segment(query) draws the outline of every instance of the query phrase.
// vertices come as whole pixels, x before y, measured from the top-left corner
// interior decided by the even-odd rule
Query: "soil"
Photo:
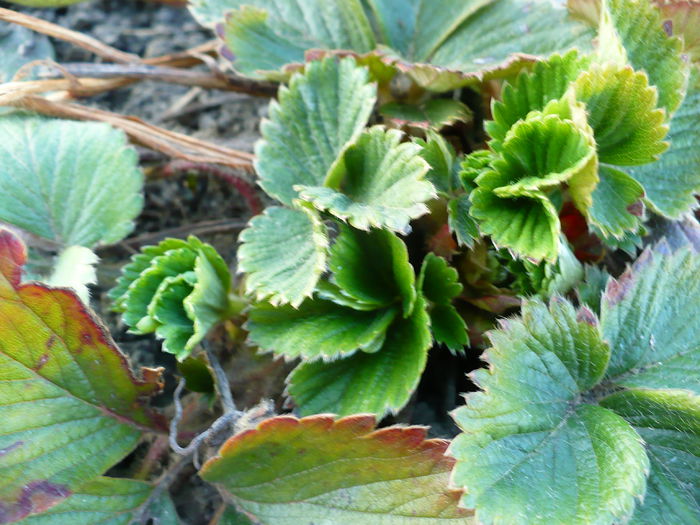
[[[146,185],[146,205],[132,236],[119,244],[100,251],[99,286],[95,288],[93,305],[109,326],[117,343],[130,357],[134,366],[163,366],[166,370],[166,388],[156,402],[167,411],[172,399],[177,369],[174,357],[160,351],[160,344],[153,337],[131,335],[110,310],[106,294],[122,267],[140,246],[157,242],[167,235],[182,236],[192,233],[213,244],[226,260],[234,262],[237,236],[252,214],[243,197],[227,182],[209,175],[183,174],[162,178],[162,166],[169,160],[144,150],[141,155],[149,179]],[[266,114],[267,100],[234,93],[225,93],[160,83],[144,82],[80,102],[139,118],[168,129],[219,143],[238,150],[251,151],[257,138],[260,119]],[[211,40],[212,34],[198,25],[185,9],[158,4],[123,0],[100,0],[58,9],[31,9],[0,1],[0,6],[19,10],[93,36],[124,51],[151,57],[187,49]],[[474,389],[464,373],[481,365],[476,354],[465,357],[454,356],[440,348],[432,351],[421,383],[410,405],[394,418],[387,418],[386,424],[397,422],[428,425],[433,437],[452,438],[457,430],[448,414],[461,400],[460,393]],[[250,408],[263,399],[272,399],[278,411],[283,410],[283,381],[291,365],[259,355],[239,342],[240,334],[231,334],[222,329],[213,339],[226,354],[235,396],[240,406]],[[184,524],[195,525],[206,524],[221,502],[219,494],[199,481],[191,468],[172,488],[171,494]],[[86,51],[62,42],[55,42],[57,62],[90,62],[101,61]],[[133,475],[148,448],[145,444],[110,473],[116,475]],[[152,474],[156,476],[169,461],[164,457],[163,464],[155,467]]]

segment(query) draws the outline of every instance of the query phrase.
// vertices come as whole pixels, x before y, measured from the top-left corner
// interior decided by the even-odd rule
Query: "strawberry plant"
[[[189,13],[219,40],[188,52],[146,59],[16,10],[0,9],[0,212],[0,523],[303,524],[405,523],[532,524],[700,523],[700,359],[695,335],[700,331],[700,227],[694,214],[700,185],[700,5],[686,0],[615,0],[434,2],[370,0],[190,0]],[[72,101],[136,83],[144,78],[195,87],[168,111],[179,111],[207,88],[270,96],[252,154]],[[183,194],[214,202],[211,188],[197,189],[213,175],[238,192],[249,210],[235,239],[213,235],[223,226],[214,219],[192,226]],[[77,45],[113,63],[61,63],[61,52],[43,34]],[[185,211],[178,224],[151,228],[157,203]],[[16,1],[18,5],[57,8],[74,2]],[[174,178],[182,182],[175,192],[162,190]]]

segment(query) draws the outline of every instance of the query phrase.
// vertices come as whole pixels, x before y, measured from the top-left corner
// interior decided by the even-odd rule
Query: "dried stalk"
[[[52,117],[105,122],[124,131],[136,143],[175,158],[200,163],[217,164],[252,172],[254,155],[242,152],[190,137],[186,135],[170,131],[147,123],[135,117],[126,117],[115,113],[70,103],[50,101],[42,97],[28,95],[7,104],[12,106],[30,110]]]
[[[8,9],[0,8],[0,21],[4,21],[25,27],[37,32],[69,42],[93,53],[109,61],[121,63],[137,63],[141,62],[141,58],[136,55],[123,52],[98,40],[78,32],[67,29],[36,17],[21,13]]]
[[[67,74],[78,77],[81,84],[84,78],[94,83],[94,79],[127,80],[142,80],[146,79],[182,85],[243,93],[255,96],[272,97],[276,92],[276,85],[271,83],[255,81],[238,75],[213,72],[186,70],[186,69],[145,64],[116,64],[70,63],[59,65],[63,71],[53,71],[41,75],[45,78],[60,78]],[[68,86],[61,89],[72,89]]]

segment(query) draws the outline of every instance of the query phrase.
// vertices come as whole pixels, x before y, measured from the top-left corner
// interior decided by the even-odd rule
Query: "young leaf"
[[[459,170],[459,165],[456,161],[454,149],[443,136],[431,130],[428,130],[426,140],[418,139],[414,139],[417,144],[421,146],[421,156],[428,164],[430,168],[425,177],[434,185],[438,192],[445,193],[449,193],[458,185],[456,176]]]
[[[25,249],[18,239],[6,230],[0,232],[0,348],[0,417],[4,423],[0,441],[0,522],[6,523],[21,520],[33,514],[45,511],[69,497],[85,483],[95,478],[119,461],[137,445],[143,431],[162,428],[161,420],[145,406],[145,399],[159,390],[157,382],[143,382],[134,378],[125,358],[114,345],[106,329],[96,321],[77,297],[71,291],[49,288],[41,284],[20,284],[21,268],[26,259]]]
[[[577,313],[572,306],[561,298],[554,298],[548,307],[538,301],[525,301],[521,318],[504,321],[501,329],[490,333],[492,347],[485,353],[492,370],[477,370],[473,378],[484,391],[468,395],[467,406],[455,410],[454,417],[464,432],[453,441],[449,452],[458,459],[453,475],[453,482],[467,491],[462,501],[463,505],[476,508],[476,519],[482,523],[561,523],[574,524],[623,522],[633,511],[635,498],[643,495],[649,462],[639,436],[621,417],[604,408],[583,403],[580,396],[599,382],[604,375],[609,356],[608,346],[601,340],[595,316],[585,309]],[[551,485],[553,479],[567,479],[567,484]]]
[[[128,147],[125,134],[105,124],[58,120],[27,116],[10,115],[0,117],[0,157],[4,158],[0,166],[0,220],[17,226],[37,235],[57,242],[65,246],[78,245],[89,247],[117,242],[131,232],[134,218],[140,213],[143,203],[142,191],[143,175],[138,166],[138,157],[135,149]]]
[[[389,413],[396,413],[406,404],[417,385],[427,360],[427,353],[431,345],[431,339],[428,327],[429,321],[423,301],[419,297],[411,316],[405,319],[398,317],[387,330],[386,337],[381,348],[374,353],[358,352],[350,356],[327,363],[322,361],[305,362],[298,366],[288,378],[288,390],[303,415],[319,413],[332,413],[343,415],[366,412],[382,417]]]
[[[466,323],[452,304],[452,300],[462,292],[463,287],[459,280],[459,276],[457,270],[449,266],[443,258],[437,256],[432,253],[428,253],[423,262],[417,283],[417,287],[429,304],[428,309],[430,317],[431,330],[436,342],[444,344],[453,352],[463,351],[463,349],[469,342]]]
[[[148,247],[132,258],[132,262],[122,270],[122,276],[110,294],[116,311],[123,313],[123,321],[136,333],[153,333],[164,339],[163,350],[173,354],[181,361],[187,358],[214,325],[227,317],[231,307],[228,295],[231,279],[227,265],[214,248],[191,236],[186,240],[166,239],[156,247]]]
[[[491,169],[476,177],[477,188],[471,193],[471,215],[478,220],[482,233],[491,235],[495,243],[509,248],[522,255],[537,260],[546,259],[555,260],[558,252],[560,228],[558,216],[554,206],[545,193],[567,181],[591,177],[590,169],[596,155],[588,134],[570,120],[563,120],[556,115],[545,115],[535,112],[525,120],[520,121],[510,129],[502,146],[502,157],[491,163]]]
[[[657,523],[700,523],[700,397],[683,390],[633,390],[616,393],[601,400],[601,404],[622,416],[634,427],[644,441],[650,461],[650,472],[644,501],[636,510],[631,523],[649,525]]]
[[[345,148],[355,140],[365,126],[373,108],[376,97],[376,87],[368,82],[368,70],[357,66],[353,58],[339,60],[331,56],[321,61],[308,63],[305,73],[293,75],[288,87],[281,87],[278,96],[278,100],[271,103],[269,110],[270,119],[263,122],[261,129],[263,139],[256,144],[256,170],[260,177],[260,184],[267,193],[289,207],[297,197],[294,185],[322,186],[329,171]]]
[[[459,282],[459,278],[457,270],[449,266],[444,258],[437,256],[432,253],[428,253],[423,262],[417,283],[417,287],[426,299],[434,303],[447,304],[449,303],[462,292],[463,286]]]
[[[686,97],[678,111],[674,115],[670,123],[670,131],[667,137],[670,147],[656,163],[632,167],[628,172],[644,186],[647,201],[655,211],[668,217],[677,219],[683,214],[697,206],[695,195],[700,191],[700,150],[697,146],[700,141],[700,84],[698,70],[694,68],[691,84]]]
[[[471,248],[480,236],[479,228],[470,213],[471,206],[471,202],[468,195],[463,195],[449,201],[448,206],[448,223],[450,230],[455,236],[459,245]]]
[[[623,49],[624,57],[635,70],[645,72],[649,79],[649,83],[658,89],[658,105],[666,110],[666,116],[670,117],[680,105],[684,95],[688,68],[681,56],[682,46],[680,39],[668,36],[664,29],[659,11],[647,0],[603,0],[603,16],[599,34],[600,49],[604,50],[612,48]]]
[[[381,308],[398,302],[402,305],[404,316],[410,315],[416,302],[415,275],[409,260],[406,245],[395,235],[385,230],[374,230],[363,232],[341,225],[340,233],[330,251],[329,266],[332,273],[332,282],[337,285],[341,293],[358,302]]]
[[[224,22],[222,14],[227,13],[222,36],[230,54],[235,57],[234,66],[241,74],[257,78],[276,77],[275,73],[289,64],[304,62],[305,51],[311,49],[334,49],[353,50],[359,53],[367,53],[375,47],[375,41],[370,26],[359,0],[258,0],[253,8],[249,0],[194,0],[193,5],[194,14],[203,16],[202,21]],[[212,20],[211,11],[218,15]],[[228,12],[233,7],[238,9]]]
[[[305,301],[297,309],[290,306],[276,307],[264,303],[254,306],[250,312],[246,328],[249,332],[249,341],[265,350],[284,356],[289,359],[300,357],[306,359],[322,358],[326,360],[331,360],[353,353],[358,350],[373,352],[382,347],[388,327],[398,313],[396,307],[375,311],[359,311],[324,300],[311,299]]]
[[[279,416],[263,422],[256,428],[238,434],[225,443],[218,455],[207,462],[199,473],[205,481],[218,484],[232,502],[261,521],[270,525],[296,525],[300,523],[341,523],[345,525],[380,523],[384,525],[443,524],[473,524],[472,512],[457,508],[459,492],[447,488],[448,473],[453,461],[443,455],[447,443],[440,440],[426,440],[425,429],[417,427],[389,427],[374,431],[375,421],[371,416],[357,415],[335,420],[331,416],[321,415],[298,419],[288,416]]]
[[[654,250],[647,248],[635,263],[618,280],[609,280],[601,307],[601,321],[604,337],[614,349],[607,374],[610,381],[626,387],[645,388],[670,388],[685,389],[700,395],[700,351],[696,337],[700,330],[700,282],[697,278],[700,267],[700,256],[687,247],[669,255],[670,248],[663,242]]]
[[[501,93],[501,100],[493,99],[492,104],[493,121],[486,121],[484,126],[491,139],[489,143],[490,147],[496,151],[500,150],[508,132],[519,120],[524,119],[532,111],[542,111],[550,101],[560,99],[567,91],[571,82],[575,80],[581,71],[585,69],[590,61],[587,57],[581,56],[577,50],[572,50],[564,55],[554,54],[544,61],[537,63],[531,72],[522,72],[513,84],[505,83]]]
[[[263,214],[252,219],[248,227],[241,234],[239,238],[241,245],[238,251],[238,271],[246,273],[245,289],[259,300],[267,299],[273,304],[291,304],[296,307],[307,297],[311,295],[320,276],[326,270],[326,252],[328,245],[327,230],[316,213],[304,207],[293,209],[278,207],[268,207]]]
[[[669,147],[663,140],[669,129],[664,123],[665,117],[664,112],[656,107],[657,101],[656,90],[648,85],[648,79],[644,73],[636,72],[629,67],[620,68],[615,65],[610,64],[605,66],[593,66],[579,76],[572,87],[577,100],[585,103],[588,116],[588,123],[593,129],[600,162],[621,166],[638,165],[655,161]]]
[[[358,229],[385,228],[400,232],[407,232],[411,220],[428,212],[425,202],[437,196],[434,187],[424,178],[430,166],[419,155],[420,147],[413,143],[401,143],[402,133],[396,130],[386,130],[378,125],[361,134],[353,145],[347,148],[340,160],[328,174],[325,187],[317,186],[294,186],[302,198],[320,210],[324,210]]]

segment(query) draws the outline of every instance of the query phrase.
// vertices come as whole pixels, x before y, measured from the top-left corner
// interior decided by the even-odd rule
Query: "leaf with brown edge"
[[[126,359],[115,346],[107,331],[93,316],[73,292],[36,283],[20,284],[21,271],[26,259],[26,250],[20,240],[7,230],[0,230],[0,418],[2,425],[0,436],[0,523],[12,523],[47,510],[67,498],[81,485],[96,478],[119,461],[135,447],[143,432],[163,428],[160,418],[146,407],[145,399],[159,390],[158,375],[150,374],[150,382],[138,381],[130,370]]]
[[[199,473],[204,480],[218,484],[228,500],[266,525],[309,525],[313,523],[372,524],[384,525],[429,523],[437,525],[449,523],[473,524],[472,512],[456,507],[462,491],[447,489],[449,473],[454,461],[444,456],[448,442],[441,440],[426,440],[426,429],[422,427],[391,427],[375,430],[375,417],[368,415],[355,415],[337,419],[330,415],[317,415],[299,419],[289,416],[281,416],[266,420],[255,428],[239,433],[224,444],[218,455],[207,462]]]

